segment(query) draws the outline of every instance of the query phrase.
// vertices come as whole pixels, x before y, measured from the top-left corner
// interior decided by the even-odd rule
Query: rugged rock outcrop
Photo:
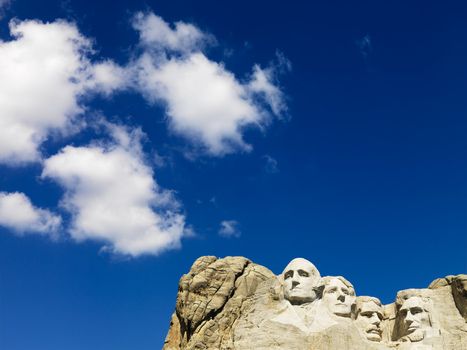
[[[352,284],[341,276],[320,276],[319,272],[311,262],[301,258],[293,259],[278,277],[265,267],[258,265],[243,257],[228,257],[220,259],[212,256],[205,256],[196,260],[189,273],[180,279],[175,312],[172,317],[168,334],[164,346],[164,350],[196,349],[216,349],[235,350],[258,349],[342,350],[349,349],[375,350],[392,349],[443,349],[454,350],[467,349],[467,275],[449,276],[435,280],[425,289],[409,289],[398,292],[394,303],[383,306],[377,298],[356,295]]]

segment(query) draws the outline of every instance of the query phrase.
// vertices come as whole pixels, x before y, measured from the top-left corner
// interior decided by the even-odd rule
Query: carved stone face
[[[317,284],[320,278],[319,272],[313,264],[306,259],[296,258],[291,261],[283,271],[284,287],[284,297],[293,304],[301,304],[314,301],[317,296],[314,288]]]
[[[350,317],[351,313],[352,304],[356,303],[355,302],[355,292],[353,288],[346,285],[340,279],[336,277],[337,278],[331,278],[325,285],[323,292],[323,301],[328,308],[330,312],[336,315],[343,317]]]
[[[379,342],[382,338],[381,322],[383,318],[383,311],[382,307],[372,300],[368,300],[357,304],[358,306],[357,314],[355,322],[366,338],[371,341],[375,341]]]
[[[422,340],[424,336],[424,331],[431,328],[430,316],[427,308],[426,303],[422,298],[418,297],[412,297],[404,301],[399,311],[399,317],[401,317],[403,329],[403,336],[408,336],[412,339]]]

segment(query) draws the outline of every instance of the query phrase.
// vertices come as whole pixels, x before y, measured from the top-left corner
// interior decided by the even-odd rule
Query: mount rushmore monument
[[[293,259],[278,277],[266,268],[242,257],[227,257],[222,259],[210,256],[205,256],[196,260],[189,273],[180,279],[175,312],[173,313],[163,350],[188,349],[216,349],[235,350],[258,349],[343,350],[347,349],[380,350],[388,349],[403,350],[447,349],[458,350],[467,349],[467,275],[449,276],[435,280],[425,289],[410,289],[398,291],[394,303],[383,305],[378,298],[370,296],[357,296],[353,285],[342,276],[321,276],[317,268],[308,260],[301,258]]]

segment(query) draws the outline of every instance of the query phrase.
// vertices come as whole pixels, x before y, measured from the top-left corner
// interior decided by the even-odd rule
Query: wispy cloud
[[[372,42],[370,37],[369,34],[366,34],[365,36],[357,40],[356,39],[356,44],[359,49],[361,54],[364,59],[367,59],[370,54],[371,54],[372,50]]]
[[[220,227],[218,232],[220,236],[228,238],[237,238],[241,236],[241,232],[239,229],[239,223],[235,220],[225,220],[220,223]]]
[[[277,160],[272,157],[269,155],[264,155],[263,158],[265,161],[265,163],[264,168],[267,173],[271,174],[278,173],[279,171],[278,164]]]

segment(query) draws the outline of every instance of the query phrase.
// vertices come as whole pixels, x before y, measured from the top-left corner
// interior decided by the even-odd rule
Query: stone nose
[[[406,316],[405,321],[409,324],[413,323],[415,320],[415,318],[413,314],[409,311]]]
[[[342,302],[346,301],[345,300],[345,294],[341,294],[337,297],[337,301],[338,300]]]
[[[292,288],[296,287],[299,283],[297,280],[293,280],[292,283]]]
[[[375,312],[370,318],[370,323],[374,325],[379,325],[381,321],[377,314]]]

